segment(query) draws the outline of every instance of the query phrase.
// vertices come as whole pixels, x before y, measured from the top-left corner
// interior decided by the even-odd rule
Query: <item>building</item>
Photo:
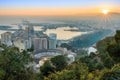
[[[29,21],[25,20],[23,20],[21,26],[22,24],[22,29],[24,29],[27,33],[29,35],[33,35],[34,34],[34,30],[33,26]]]
[[[28,35],[28,36],[33,35],[34,35],[34,30],[33,25],[29,24],[28,23],[28,27],[25,27],[25,30]]]
[[[8,46],[12,46],[12,33],[10,32],[6,32],[2,34],[1,35],[1,43],[7,45]]]
[[[49,49],[56,49],[57,42],[56,37],[57,37],[56,34],[53,33],[49,35]]]
[[[27,49],[30,49],[32,46],[32,40],[30,36],[28,40],[26,40],[27,44]]]
[[[71,54],[68,54],[67,56],[68,60],[68,64],[70,64],[75,61],[75,56]]]
[[[34,50],[41,50],[48,49],[48,42],[47,38],[43,37],[44,38],[34,38]]]
[[[20,24],[18,25],[19,29],[23,29],[21,25]]]
[[[49,49],[56,49],[56,45],[57,41],[53,39],[49,39]]]
[[[93,47],[90,47],[86,50],[88,51],[88,55],[91,55],[89,54],[93,52],[94,53],[96,53],[97,49]]]
[[[15,38],[13,41],[13,44],[14,46],[19,48],[20,51],[25,50],[27,50],[28,41],[27,41],[22,38],[18,37],[19,38]]]
[[[52,39],[55,39],[56,41],[57,35],[53,33],[52,33],[50,35],[49,33],[49,37]]]
[[[21,51],[21,49],[25,49],[25,50],[30,48],[33,47],[34,49],[34,50],[38,51],[38,50],[42,51],[40,50],[55,49],[56,49],[57,42],[56,37],[57,37],[56,34],[53,33],[49,35],[49,37],[41,31],[34,31],[33,25],[29,23],[29,22],[24,20],[22,24],[17,26],[19,26],[19,29],[12,34],[10,35],[12,36],[8,35],[7,36],[7,40],[3,33],[2,37],[2,41],[0,41],[4,43],[8,42],[10,43],[9,39],[10,40],[13,42],[14,46],[18,47]]]

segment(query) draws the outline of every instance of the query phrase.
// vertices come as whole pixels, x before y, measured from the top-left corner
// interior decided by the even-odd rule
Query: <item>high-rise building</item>
[[[48,42],[47,38],[34,38],[34,50],[41,50],[48,49]]]
[[[51,33],[50,35],[49,33],[49,37],[52,39],[55,39],[56,41],[57,35],[55,33]]]
[[[26,40],[27,44],[27,49],[30,49],[32,46],[32,40],[30,36],[28,40]]]
[[[27,48],[28,44],[28,41],[27,41],[22,38],[18,37],[19,38],[15,38],[13,41],[14,46],[19,48],[20,51],[29,49]]]
[[[12,34],[11,32],[6,32],[2,34],[1,35],[1,43],[7,45],[7,46],[11,46],[12,44],[11,38]]]
[[[49,39],[49,49],[56,49],[56,45],[57,41],[53,39]]]
[[[57,43],[56,36],[57,38],[56,34],[53,33],[49,35],[49,49],[56,49],[56,45]]]
[[[19,29],[23,29],[21,25],[20,24],[18,25]]]
[[[25,28],[25,30],[29,36],[32,35],[34,35],[34,32],[33,25],[29,24],[28,23],[28,27]]]
[[[28,21],[27,20],[23,20],[22,23],[23,28],[27,31],[25,32],[27,32],[31,35],[35,34],[34,33],[33,25]]]

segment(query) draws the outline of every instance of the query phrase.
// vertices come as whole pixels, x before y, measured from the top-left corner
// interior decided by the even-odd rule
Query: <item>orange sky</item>
[[[30,16],[28,15],[37,16],[44,16],[49,15],[47,16],[56,15],[76,15],[80,14],[78,15],[83,14],[93,14],[94,12],[94,14],[98,13],[102,13],[102,10],[104,9],[108,9],[112,12],[114,12],[118,11],[118,12],[120,11],[113,8],[90,8],[91,9],[87,8],[85,8],[81,9],[83,8],[79,9],[81,8],[75,9],[74,8],[68,9],[47,9],[49,8],[44,9],[46,8],[42,9],[38,8],[40,9],[0,9],[0,15],[18,15],[27,16],[25,15]]]
[[[88,13],[86,14],[93,13],[100,13],[100,10],[98,9],[99,10],[95,9],[3,9],[5,10],[0,10],[0,15],[70,15],[83,14]]]
[[[4,1],[5,0],[1,1],[0,6],[0,15],[12,15],[19,16],[17,15],[28,16],[53,16],[60,15],[58,16],[65,15],[72,15],[89,14],[87,15],[91,14],[102,13],[102,10],[105,9],[109,9],[111,13],[112,12],[120,12],[119,6],[120,7],[118,4],[120,1],[118,0],[109,0],[101,1],[95,0],[91,1],[83,0],[69,0],[71,1],[65,0],[42,0],[44,1],[40,0],[41,1],[33,0],[17,0],[19,1],[13,0],[6,0]]]

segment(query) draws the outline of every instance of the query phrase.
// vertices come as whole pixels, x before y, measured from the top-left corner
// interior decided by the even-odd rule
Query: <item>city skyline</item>
[[[20,15],[24,16],[25,14],[25,16],[29,15],[34,16],[49,16],[53,15],[51,16],[62,15],[69,15],[86,14],[94,14],[101,13],[103,9],[107,9],[111,11],[109,12],[115,12],[119,13],[120,11],[119,6],[120,8],[119,2],[120,4],[120,1],[118,0],[106,0],[102,1],[102,0],[101,1],[95,0],[91,1],[85,0],[1,0],[0,5],[0,16],[7,15],[18,15],[16,16]]]

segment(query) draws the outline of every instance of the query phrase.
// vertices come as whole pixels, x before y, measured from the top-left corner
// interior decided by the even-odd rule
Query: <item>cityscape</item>
[[[63,41],[57,40],[57,35],[53,33],[52,33],[48,35],[45,34],[41,31],[34,31],[33,25],[28,21],[22,21],[23,23],[17,27],[19,27],[19,29],[12,33],[13,32],[6,32],[1,34],[1,44],[3,44],[7,46],[8,47],[17,47],[19,50],[21,52],[25,50],[28,51],[26,50],[30,49],[34,50],[32,54],[33,54],[34,58],[35,59],[33,65],[35,68],[36,69],[40,68],[40,66],[42,66],[44,62],[45,61],[50,58],[51,57],[59,55],[63,55],[67,54],[68,56],[69,59],[70,57],[70,61],[69,63],[73,62],[74,60],[75,62],[75,55],[77,55],[73,52],[66,49],[68,48],[63,48],[59,46],[63,43],[61,42]],[[44,60],[45,58],[46,60]]]
[[[95,0],[91,1],[83,0],[85,1],[79,0],[70,0],[72,1],[64,0],[50,0],[52,1],[46,0],[42,1],[34,0],[17,0],[19,1],[13,0],[1,0],[0,3],[0,80],[120,80],[120,11],[119,7],[120,1],[118,0],[111,0],[101,1]]]

